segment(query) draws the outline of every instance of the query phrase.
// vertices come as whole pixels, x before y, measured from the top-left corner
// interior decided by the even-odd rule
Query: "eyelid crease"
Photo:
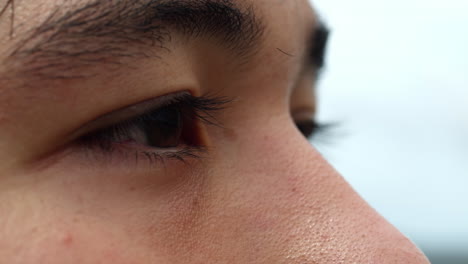
[[[103,115],[87,123],[79,128],[72,134],[72,138],[75,138],[90,132],[107,128],[105,127],[111,126],[117,123],[132,119],[151,111],[171,104],[184,95],[191,96],[188,91],[183,91],[161,96],[128,106],[123,107],[119,109]]]
[[[185,107],[190,107],[193,111],[194,117],[207,124],[219,127],[222,127],[221,123],[214,115],[215,112],[225,109],[228,104],[233,101],[225,97],[216,97],[208,95],[196,97],[187,91],[183,91],[162,96],[129,106],[117,110],[97,118],[78,129],[72,135],[72,139],[76,139],[99,131],[104,130],[127,123],[131,123],[140,120],[142,116],[148,115],[152,112],[167,106],[179,104]]]
[[[292,110],[291,113],[291,117],[295,120],[309,120],[314,118],[316,110],[314,107],[308,106],[303,106]]]

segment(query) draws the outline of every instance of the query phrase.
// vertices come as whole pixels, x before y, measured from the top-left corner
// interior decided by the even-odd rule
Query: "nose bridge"
[[[262,180],[266,187],[263,194],[270,203],[265,203],[266,211],[273,212],[278,218],[287,221],[278,224],[278,228],[286,229],[289,236],[287,244],[291,245],[288,255],[292,262],[311,261],[307,256],[313,255],[316,263],[428,263],[424,256],[413,244],[366,203],[351,187],[323,158],[302,136],[294,127],[285,125],[281,130],[264,134],[256,144],[257,153],[267,153],[249,161],[251,165],[256,168]]]

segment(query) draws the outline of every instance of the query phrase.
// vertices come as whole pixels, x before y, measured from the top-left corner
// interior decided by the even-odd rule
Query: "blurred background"
[[[338,126],[317,141],[317,147],[367,201],[411,239],[427,254],[433,264],[468,264],[468,0],[314,0],[313,3],[332,31],[328,55],[328,65],[322,78],[319,90],[320,102],[319,120],[326,122],[337,122]]]

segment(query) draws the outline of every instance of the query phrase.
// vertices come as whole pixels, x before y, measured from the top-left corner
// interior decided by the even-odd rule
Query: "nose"
[[[278,228],[277,233],[285,235],[280,239],[282,250],[288,250],[282,255],[287,259],[286,263],[399,263],[414,264],[429,263],[423,253],[409,240],[368,205],[304,138],[293,126],[283,126],[280,132],[277,128],[274,133],[266,131],[263,137],[250,146],[256,145],[257,158],[249,161],[251,165],[257,169],[256,177],[262,178],[263,189],[257,193],[264,201],[261,205],[265,214],[258,213],[256,219],[262,219],[271,227]],[[258,159],[258,153],[262,153],[262,158]]]

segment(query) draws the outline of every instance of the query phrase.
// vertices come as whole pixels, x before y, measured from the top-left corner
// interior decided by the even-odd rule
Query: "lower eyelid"
[[[105,149],[98,147],[86,147],[82,146],[80,152],[85,153],[85,157],[91,162],[96,162],[108,164],[109,163],[117,163],[120,165],[125,164],[129,162],[137,164],[141,164],[141,162],[146,162],[150,165],[166,164],[166,162],[173,160],[185,163],[191,160],[200,160],[204,155],[206,149],[199,147],[182,146],[172,149],[160,149],[150,148],[140,144],[131,142],[127,142],[125,143],[112,143]]]

